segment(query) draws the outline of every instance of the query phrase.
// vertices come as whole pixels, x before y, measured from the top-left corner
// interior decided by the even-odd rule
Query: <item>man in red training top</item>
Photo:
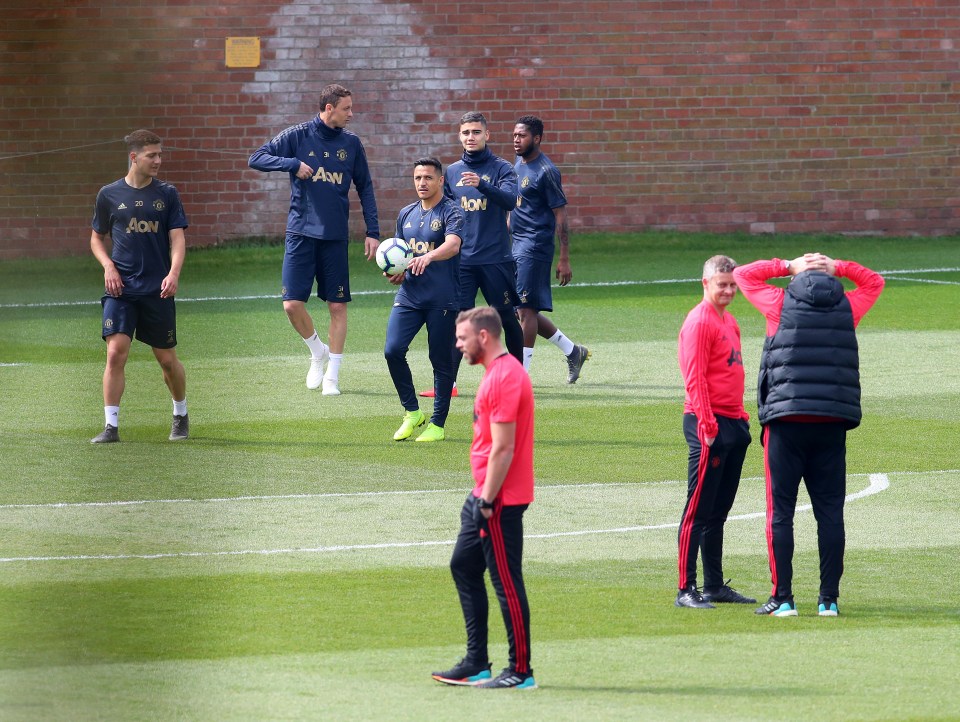
[[[743,404],[744,380],[739,325],[727,308],[737,293],[733,272],[737,264],[729,257],[718,255],[706,260],[702,273],[703,300],[687,316],[679,334],[679,362],[685,385],[683,429],[688,446],[688,494],[678,533],[678,590],[675,607],[714,608],[714,603],[756,603],[755,599],[743,596],[725,583],[722,568],[723,527],[735,498],[747,448],[751,442],[748,420]],[[702,558],[704,582],[702,595],[697,589],[696,572],[698,549]]]
[[[758,417],[762,430],[767,496],[767,542],[773,587],[770,598],[755,613],[780,617],[797,616],[792,587],[793,522],[801,477],[806,484],[817,526],[820,567],[819,616],[837,617],[840,579],[842,575],[845,538],[843,514],[846,477],[846,433],[861,422],[859,356],[855,328],[880,295],[885,281],[879,274],[851,261],[835,260],[819,253],[808,253],[791,261],[777,259],[755,261],[734,271],[734,278],[747,299],[766,317],[767,324],[758,382]],[[770,278],[792,277],[785,290],[767,283]],[[857,288],[845,292],[839,278],[849,278]]]
[[[474,401],[474,436],[470,454],[474,485],[461,511],[461,526],[451,559],[450,566],[463,611],[467,635],[467,655],[451,669],[432,673],[433,678],[446,684],[494,688],[533,689],[537,687],[530,664],[530,611],[522,573],[523,515],[534,497],[533,453],[534,435],[534,398],[530,380],[520,361],[506,351],[501,340],[502,328],[499,311],[491,307],[477,307],[459,313],[456,325],[456,347],[471,365],[482,364],[486,370]],[[509,666],[492,680],[488,655],[488,601],[484,575],[488,569],[506,627],[509,650]]]

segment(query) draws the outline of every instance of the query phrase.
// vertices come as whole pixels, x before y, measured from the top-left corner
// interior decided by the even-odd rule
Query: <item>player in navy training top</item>
[[[550,285],[550,272],[555,249],[554,235],[560,240],[560,253],[555,274],[561,286],[567,285],[573,277],[569,261],[569,235],[566,211],[567,200],[563,192],[560,171],[540,149],[543,135],[543,121],[537,116],[527,115],[519,118],[513,132],[513,143],[517,158],[514,166],[518,176],[518,195],[509,223],[513,238],[513,253],[517,266],[517,288],[520,300],[518,313],[524,339],[523,360],[525,368],[529,371],[537,335],[541,335],[559,348],[566,356],[568,367],[567,383],[576,383],[585,362],[592,354],[587,348],[570,340],[541,311],[552,311],[552,295]]]
[[[97,196],[91,234],[91,251],[103,267],[105,293],[102,299],[102,335],[107,345],[107,360],[103,378],[105,429],[91,443],[119,442],[118,421],[119,407],[125,384],[125,367],[133,337],[151,346],[173,400],[173,421],[169,439],[174,441],[188,438],[189,424],[187,412],[185,369],[176,354],[176,323],[174,299],[185,254],[185,229],[188,223],[176,188],[157,179],[162,157],[161,138],[151,131],[138,129],[124,139],[128,149],[129,168],[125,177],[100,189]],[[112,253],[106,251],[106,237],[111,236]]]
[[[443,195],[442,165],[435,157],[415,160],[413,171],[414,185],[420,200],[403,208],[398,217],[395,236],[407,240],[414,252],[414,258],[406,272],[386,277],[399,286],[388,322],[384,355],[401,402],[406,412],[402,425],[393,436],[396,441],[404,440],[426,422],[426,416],[420,411],[410,368],[406,356],[410,343],[423,326],[427,327],[429,351],[434,380],[434,409],[430,423],[416,441],[442,441],[446,435],[444,430],[454,379],[450,346],[455,344],[455,321],[459,306],[459,255],[464,214],[453,201]]]
[[[358,137],[345,129],[353,114],[351,92],[341,85],[327,85],[321,93],[319,113],[314,119],[286,129],[251,155],[249,166],[260,171],[285,171],[289,174],[291,190],[282,275],[282,298],[286,314],[311,351],[312,360],[306,383],[311,390],[323,386],[322,395],[339,395],[339,372],[347,330],[347,304],[351,299],[349,283],[348,245],[349,191],[352,182],[359,196],[366,226],[365,254],[368,261],[374,257],[380,237],[373,185],[363,145]],[[306,305],[316,280],[318,298],[327,302],[330,315],[329,347],[320,339]]]
[[[493,154],[487,146],[489,135],[486,118],[480,112],[469,112],[460,117],[459,136],[464,151],[460,160],[448,166],[444,176],[444,193],[458,204],[464,213],[464,230],[460,258],[460,296],[461,310],[472,309],[479,289],[489,305],[497,310],[501,317],[506,345],[509,352],[522,361],[523,336],[514,309],[519,301],[516,292],[515,266],[511,250],[511,240],[506,217],[516,204],[516,173],[509,162]],[[453,348],[454,376],[463,356]]]

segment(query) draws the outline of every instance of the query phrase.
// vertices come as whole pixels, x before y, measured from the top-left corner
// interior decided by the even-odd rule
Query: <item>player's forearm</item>
[[[556,236],[560,252],[561,259],[567,258],[569,250],[569,228],[565,206],[562,206],[554,210],[556,222]]]
[[[441,261],[450,259],[459,253],[461,245],[461,238],[453,234],[447,236],[443,243],[427,254],[431,256],[431,261]]]
[[[517,191],[516,178],[512,179],[505,177],[498,180],[498,184],[491,183],[481,180],[477,188],[481,193],[506,211],[511,211],[516,207]]]
[[[265,172],[284,171],[295,173],[299,170],[301,161],[294,157],[285,157],[273,154],[269,145],[263,146],[252,154],[248,160],[248,164],[251,168]]]
[[[853,311],[855,324],[857,324],[878,299],[885,285],[885,280],[880,274],[853,261],[836,260],[835,267],[837,276],[850,279],[856,284],[857,288],[847,293]]]
[[[94,231],[91,235],[90,245],[92,253],[100,264],[106,270],[114,266],[112,259],[106,249],[105,238],[106,237]]]
[[[501,489],[513,458],[514,447],[505,448],[494,445],[491,449],[486,471],[486,475],[481,497],[490,502],[495,500]]]
[[[186,247],[185,236],[183,229],[172,229],[169,234],[170,242],[170,256],[171,264],[170,273],[179,278],[185,258]]]

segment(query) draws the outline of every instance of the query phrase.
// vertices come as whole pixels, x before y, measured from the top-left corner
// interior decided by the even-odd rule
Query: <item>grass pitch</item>
[[[0,719],[291,719],[704,719],[957,719],[960,700],[954,677],[960,662],[960,586],[955,571],[960,544],[960,463],[958,459],[960,247],[957,239],[890,239],[651,234],[573,238],[574,286],[555,289],[555,320],[564,333],[594,351],[576,386],[566,386],[564,358],[540,339],[531,371],[537,399],[537,500],[527,514],[526,567],[537,692],[498,692],[442,687],[428,677],[463,654],[463,624],[447,564],[469,475],[471,404],[480,370],[463,365],[443,445],[391,442],[403,414],[381,355],[391,290],[354,246],[354,294],[339,398],[306,390],[307,351],[283,316],[278,296],[281,248],[268,246],[190,251],[178,296],[179,353],[187,368],[192,439],[177,445],[166,441],[172,408],[152,353],[135,343],[120,417],[122,444],[97,448],[87,442],[103,425],[100,382],[106,350],[98,337],[101,273],[93,258],[6,262],[0,270]],[[810,511],[798,511],[795,589],[800,618],[759,618],[750,609],[676,610],[676,527],[685,497],[686,449],[680,429],[683,391],[676,360],[676,336],[685,313],[702,298],[697,278],[705,258],[722,251],[743,262],[774,255],[791,258],[811,249],[859,261],[886,274],[887,289],[859,327],[865,422],[848,437],[847,559],[839,619],[816,617],[817,565],[815,527]],[[769,595],[759,428],[753,423],[754,438],[726,536],[725,570],[736,588],[763,601]],[[745,300],[732,305],[743,331],[748,411],[752,412],[764,320]],[[491,617],[493,666],[505,665],[506,643],[496,604]],[[431,383],[424,339],[409,352],[418,388]],[[315,299],[309,306],[323,330],[326,312]]]

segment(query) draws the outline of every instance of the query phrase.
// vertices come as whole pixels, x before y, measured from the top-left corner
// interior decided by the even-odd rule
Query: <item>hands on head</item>
[[[796,275],[802,272],[814,270],[823,272],[829,275],[835,275],[835,260],[821,253],[809,252],[801,256],[794,259],[789,262],[789,270],[791,275]]]

